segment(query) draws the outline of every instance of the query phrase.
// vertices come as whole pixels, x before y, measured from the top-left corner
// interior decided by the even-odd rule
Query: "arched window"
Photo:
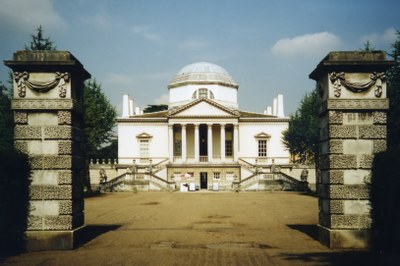
[[[211,99],[215,99],[214,93],[206,88],[201,88],[193,92],[192,97],[192,99],[205,98]]]

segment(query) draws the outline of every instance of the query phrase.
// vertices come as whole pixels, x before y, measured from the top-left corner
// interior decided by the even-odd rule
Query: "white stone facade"
[[[282,141],[282,133],[288,126],[289,119],[283,116],[283,98],[281,94],[274,101],[274,114],[246,112],[238,109],[237,98],[238,86],[226,70],[219,66],[202,62],[184,67],[172,80],[168,86],[169,92],[169,109],[161,112],[145,114],[138,112],[132,112],[134,107],[128,97],[124,96],[123,116],[118,119],[118,158],[119,168],[133,170],[138,177],[143,173],[150,173],[156,179],[164,180],[179,189],[184,182],[198,189],[215,189],[222,190],[231,189],[234,183],[252,176],[255,172],[266,173],[270,172],[272,164],[284,166],[289,164],[289,153],[284,147]],[[248,171],[240,170],[245,167]]]

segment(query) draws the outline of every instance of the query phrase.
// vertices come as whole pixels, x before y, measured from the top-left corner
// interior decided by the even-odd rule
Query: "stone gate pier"
[[[14,111],[15,137],[15,147],[21,151],[29,155],[32,171],[31,175],[32,181],[30,188],[30,213],[28,221],[27,242],[27,251],[58,249],[72,249],[77,238],[84,227],[83,175],[85,174],[85,159],[82,110],[83,82],[91,76],[71,53],[63,51],[17,51],[13,56],[13,60],[5,61],[5,65],[11,68],[13,72],[13,94],[12,107]]]
[[[370,216],[369,193],[367,183],[370,178],[373,157],[375,153],[386,150],[386,112],[389,106],[386,94],[386,81],[384,72],[393,65],[393,61],[387,61],[384,53],[380,51],[373,52],[331,52],[322,60],[309,76],[317,82],[318,106],[318,113],[320,120],[320,145],[318,163],[319,172],[317,187],[319,199],[319,234],[320,242],[332,248],[364,248],[369,246],[371,220]]]

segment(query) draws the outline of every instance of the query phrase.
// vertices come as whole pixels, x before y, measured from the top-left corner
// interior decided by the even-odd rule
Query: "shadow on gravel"
[[[114,231],[123,225],[86,225],[86,227],[79,239],[78,247],[82,246],[87,243],[101,235],[106,233],[110,231]]]
[[[357,265],[370,266],[389,266],[400,265],[400,260],[397,255],[385,254],[387,255],[377,254],[368,250],[350,250],[332,250],[332,252],[317,252],[296,254],[284,253],[280,255],[285,260],[295,263],[308,264],[313,265],[336,266],[349,265],[353,266]],[[288,227],[301,232],[307,235],[316,241],[318,241],[318,227],[314,224],[289,224]]]
[[[318,229],[317,225],[313,224],[289,224],[288,227],[294,230],[300,231],[301,232],[307,235],[317,241],[318,241]]]
[[[284,253],[280,255],[285,260],[289,261],[291,264],[298,263],[306,265],[317,265],[348,266],[361,265],[365,266],[394,265],[387,261],[374,256],[371,252],[367,251],[334,251],[330,252],[323,252],[319,253],[315,252],[311,253],[291,254]]]

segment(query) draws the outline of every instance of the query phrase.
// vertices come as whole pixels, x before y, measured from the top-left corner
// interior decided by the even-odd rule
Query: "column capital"
[[[208,127],[212,127],[213,123],[207,123],[207,125]]]
[[[181,126],[182,128],[186,128],[187,124],[181,124]]]

